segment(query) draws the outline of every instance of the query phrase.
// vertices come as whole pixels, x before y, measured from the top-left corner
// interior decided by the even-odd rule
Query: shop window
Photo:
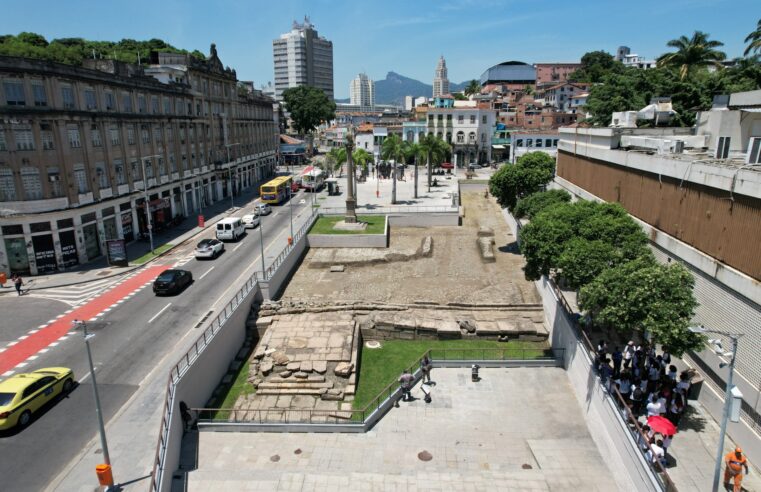
[[[73,219],[69,218],[70,219],[61,219],[57,221],[57,227],[58,229],[62,229],[73,228],[74,224]]]

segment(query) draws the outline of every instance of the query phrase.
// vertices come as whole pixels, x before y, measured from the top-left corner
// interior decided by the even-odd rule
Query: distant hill
[[[375,100],[376,104],[392,104],[402,106],[404,105],[404,97],[408,95],[415,97],[425,96],[430,98],[432,94],[432,85],[421,82],[390,71],[384,80],[379,80],[375,81]],[[450,92],[456,92],[463,90],[467,84],[467,81],[459,84],[450,83]]]

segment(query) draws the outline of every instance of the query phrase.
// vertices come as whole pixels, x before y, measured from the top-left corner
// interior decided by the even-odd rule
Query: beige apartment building
[[[36,275],[65,269],[103,256],[107,239],[123,239],[128,242],[147,232],[145,192],[154,230],[169,227],[181,216],[188,217],[202,212],[203,207],[255,185],[273,174],[276,165],[278,140],[272,100],[238,81],[234,70],[223,66],[212,44],[210,56],[204,61],[184,54],[157,54],[147,68],[106,60],[88,60],[81,67],[33,59],[0,56],[0,272]]]

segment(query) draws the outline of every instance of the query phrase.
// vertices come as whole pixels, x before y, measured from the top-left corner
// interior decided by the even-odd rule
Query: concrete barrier
[[[388,215],[388,221],[391,226],[404,227],[424,227],[447,226],[458,226],[460,223],[459,213],[455,211],[444,213],[419,213],[403,214],[399,213]]]
[[[307,252],[309,244],[307,234],[302,234],[294,243],[292,248],[273,272],[269,280],[260,281],[262,299],[269,300],[274,299],[281,293],[284,286],[291,277],[293,273]]]

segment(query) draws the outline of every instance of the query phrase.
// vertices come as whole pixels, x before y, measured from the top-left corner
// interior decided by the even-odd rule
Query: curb
[[[36,291],[42,291],[50,289],[80,285],[104,279],[113,278],[130,273],[143,268],[149,265],[153,262],[171,252],[176,248],[184,244],[199,234],[206,230],[206,227],[195,233],[163,252],[151,259],[140,265],[135,265],[130,267],[126,270],[99,278],[46,286],[34,289]],[[0,297],[10,294],[16,291],[11,287],[8,291],[0,290]],[[242,209],[239,206],[238,209],[232,212],[224,212],[225,217]],[[223,219],[221,218],[207,222],[206,224],[211,225]],[[33,277],[30,283],[34,281]]]

